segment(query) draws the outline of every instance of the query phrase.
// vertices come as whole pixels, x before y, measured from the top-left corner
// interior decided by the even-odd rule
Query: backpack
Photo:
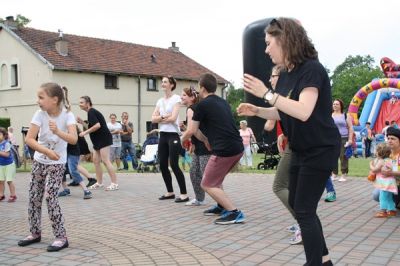
[[[11,145],[11,147],[10,151],[12,155],[14,163],[15,163],[16,168],[20,168],[22,163],[17,149],[15,145]]]

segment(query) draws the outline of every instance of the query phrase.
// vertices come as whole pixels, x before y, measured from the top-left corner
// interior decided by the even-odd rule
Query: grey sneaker
[[[59,192],[58,196],[61,197],[66,196],[70,196],[71,192],[70,194],[70,189],[66,188],[63,190],[64,191]]]
[[[92,192],[88,190],[86,190],[85,192],[84,190],[84,195],[83,199],[91,199],[92,197]]]

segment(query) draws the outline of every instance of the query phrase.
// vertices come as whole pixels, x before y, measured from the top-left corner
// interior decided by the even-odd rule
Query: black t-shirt
[[[77,143],[73,145],[68,143],[67,148],[67,154],[70,155],[79,156],[80,154],[79,144]]]
[[[95,125],[95,124],[100,123],[100,128],[94,132],[90,133],[90,138],[92,142],[95,149],[98,150],[104,147],[109,146],[112,144],[112,136],[107,126],[107,124],[103,116],[100,112],[93,108],[90,108],[88,112],[88,118],[89,128],[90,128]]]
[[[78,136],[78,143],[79,147],[80,155],[83,155],[90,154],[90,151],[87,143],[85,138],[83,137]]]
[[[331,116],[332,106],[331,88],[329,78],[325,69],[317,60],[309,60],[291,70],[284,75],[280,76],[277,87],[286,86],[288,90],[287,97],[294,100],[298,101],[300,94],[304,88],[311,87],[317,88],[319,93],[315,108],[307,121],[303,122],[280,111],[279,112],[285,132],[290,144],[291,149],[302,156],[296,156],[300,161],[295,163],[320,169],[331,169],[337,163],[338,153],[337,147],[340,147],[340,134]]]
[[[211,152],[207,150],[207,149],[202,141],[198,140],[195,136],[191,136],[191,141],[195,148],[194,151],[195,154],[199,156],[212,154],[211,153]],[[204,124],[200,124],[199,127],[199,128],[204,135],[207,136],[207,130],[204,126]],[[195,104],[189,107],[189,109],[191,109],[194,113],[197,106],[197,104]]]
[[[207,131],[207,136],[212,148],[212,154],[223,157],[228,157],[236,155],[244,151],[241,137],[237,128],[236,128],[234,119],[229,105],[224,99],[212,94],[207,97],[198,103],[193,116],[193,120],[201,123]]]

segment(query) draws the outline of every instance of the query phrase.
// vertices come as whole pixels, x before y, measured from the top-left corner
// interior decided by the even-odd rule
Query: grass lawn
[[[362,157],[356,158],[352,157],[349,162],[349,176],[362,177],[368,177],[370,159],[360,158]],[[274,174],[276,170],[265,170],[249,169],[240,167],[234,171],[245,173],[261,173]],[[255,169],[258,164],[264,160],[264,154],[257,154],[253,156],[253,163]],[[27,162],[26,167],[22,164],[21,168],[17,169],[17,172],[30,172],[32,166]],[[86,161],[83,165],[89,172],[94,173],[94,168],[93,163],[86,163]],[[135,172],[137,171],[131,169],[128,171],[123,171],[124,173]],[[104,172],[106,172],[104,167],[103,165]],[[188,172],[188,170],[185,171]]]

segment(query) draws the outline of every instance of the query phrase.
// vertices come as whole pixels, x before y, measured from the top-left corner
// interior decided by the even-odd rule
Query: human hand
[[[79,124],[83,124],[85,122],[78,116],[77,115],[76,119]]]
[[[208,151],[212,151],[212,148],[209,142],[208,143],[208,139],[204,141],[204,144]]]
[[[48,149],[46,153],[46,156],[50,159],[56,161],[60,159],[60,158],[59,154],[54,151],[50,149]]]
[[[247,103],[241,103],[237,108],[237,112],[239,116],[254,116],[258,114],[259,110],[257,106]]]
[[[53,134],[57,134],[58,130],[58,128],[56,122],[53,120],[49,120],[49,126],[50,132],[51,130]]]
[[[280,134],[277,139],[277,146],[279,153],[283,153],[284,152],[283,148],[283,144],[286,139],[286,137],[282,134]]]
[[[84,130],[83,132],[79,133],[80,138],[81,137],[84,137],[86,134]]]
[[[262,98],[268,90],[268,89],[261,80],[249,74],[244,74],[243,80],[244,90],[252,94],[257,97]]]

